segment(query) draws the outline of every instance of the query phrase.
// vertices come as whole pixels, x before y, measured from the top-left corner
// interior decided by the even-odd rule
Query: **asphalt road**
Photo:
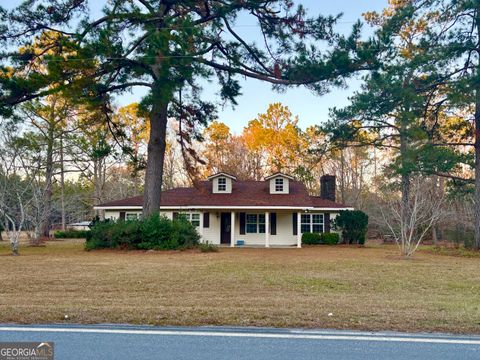
[[[480,336],[461,336],[437,334],[378,333],[317,330],[237,328],[213,327],[189,328],[123,326],[109,325],[85,326],[84,325],[32,326],[0,325],[0,342],[20,341],[45,342],[55,342],[55,360],[104,359],[128,360],[137,359],[203,359],[207,360],[220,359],[343,359],[367,360],[380,359],[396,360],[401,359],[463,359],[480,359]]]

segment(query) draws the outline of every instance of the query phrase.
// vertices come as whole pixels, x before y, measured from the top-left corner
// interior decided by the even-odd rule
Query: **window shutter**
[[[125,220],[126,215],[125,211],[121,211],[119,214],[119,219],[121,220]]]
[[[173,212],[172,219],[173,217],[173,221],[174,220],[178,218],[178,212]]]
[[[245,213],[243,212],[241,212],[239,217],[240,223],[240,233],[241,235],[245,234]]]
[[[276,213],[270,213],[270,231],[271,235],[276,235],[277,219]]]
[[[293,231],[293,235],[297,235],[297,229],[298,231],[297,226],[298,226],[297,219],[298,221],[297,217],[297,213],[295,212],[296,213],[292,213],[292,217]]]
[[[325,213],[324,216],[324,232],[326,233],[330,233],[331,228],[330,219],[330,213]]]
[[[205,228],[209,228],[210,213],[208,212],[204,212],[203,215],[203,227]]]

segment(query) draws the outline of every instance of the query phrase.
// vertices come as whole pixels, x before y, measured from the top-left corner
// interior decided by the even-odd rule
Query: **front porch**
[[[294,246],[300,248],[302,244],[302,232],[325,232],[330,230],[330,213],[310,212],[306,210],[270,209],[266,210],[250,209],[233,210],[229,209],[220,209],[213,212],[205,210],[199,212],[199,221],[197,229],[202,238],[202,241],[224,246],[234,247],[238,246],[245,247],[290,247]]]

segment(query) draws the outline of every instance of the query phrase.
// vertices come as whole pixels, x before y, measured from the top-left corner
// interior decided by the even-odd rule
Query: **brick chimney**
[[[321,192],[320,197],[328,200],[335,201],[336,199],[336,177],[333,175],[324,175],[320,178]]]

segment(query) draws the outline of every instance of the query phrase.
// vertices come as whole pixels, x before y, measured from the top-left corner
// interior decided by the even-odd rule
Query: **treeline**
[[[115,109],[111,120],[106,122],[103,115],[72,104],[64,97],[57,95],[47,97],[41,101],[26,102],[18,110],[18,117],[4,122],[0,128],[0,204],[2,229],[28,230],[33,243],[37,243],[41,237],[48,237],[52,229],[65,229],[69,223],[88,221],[103,214],[94,214],[93,206],[106,201],[142,194],[148,135],[148,121],[140,115],[139,106],[135,103]],[[165,160],[165,187],[169,188],[185,182],[181,154],[173,143],[176,138],[172,135],[167,148]],[[118,130],[112,132],[112,125]]]
[[[10,10],[1,10],[0,103],[4,138],[1,209],[3,219],[8,219],[13,208],[16,218],[8,221],[10,227],[28,222],[36,234],[46,233],[54,201],[54,189],[60,187],[61,223],[66,223],[66,184],[71,180],[91,188],[93,204],[108,198],[108,182],[117,177],[111,188],[119,197],[143,191],[145,215],[157,213],[161,204],[161,188],[195,181],[205,172],[221,168],[245,178],[258,179],[272,170],[288,171],[307,183],[312,192],[318,191],[317,179],[321,173],[334,172],[339,177],[340,200],[371,212],[380,233],[390,233],[404,255],[411,256],[423,239],[438,239],[444,223],[451,229],[473,234],[472,247],[480,249],[480,2],[471,0],[391,1],[384,11],[364,13],[364,21],[375,30],[370,38],[363,37],[361,21],[354,24],[347,35],[336,30],[340,16],[310,16],[304,7],[287,0],[243,2],[231,1],[177,1],[158,8],[156,1],[107,2],[100,16],[91,19],[85,1],[45,1],[40,4],[27,2]],[[249,123],[241,134],[230,134],[226,126],[214,122],[218,105],[234,104],[241,93],[241,77],[272,83],[274,91],[300,85],[321,96],[332,87],[347,87],[349,77],[362,76],[362,86],[343,109],[333,109],[327,122],[317,118],[318,126],[301,130],[288,110],[277,103]],[[139,105],[121,110],[114,105],[116,97],[139,86],[147,90]],[[257,41],[243,38],[236,28],[241,12],[254,21]],[[219,86],[217,102],[204,101],[200,84],[208,81]]]

